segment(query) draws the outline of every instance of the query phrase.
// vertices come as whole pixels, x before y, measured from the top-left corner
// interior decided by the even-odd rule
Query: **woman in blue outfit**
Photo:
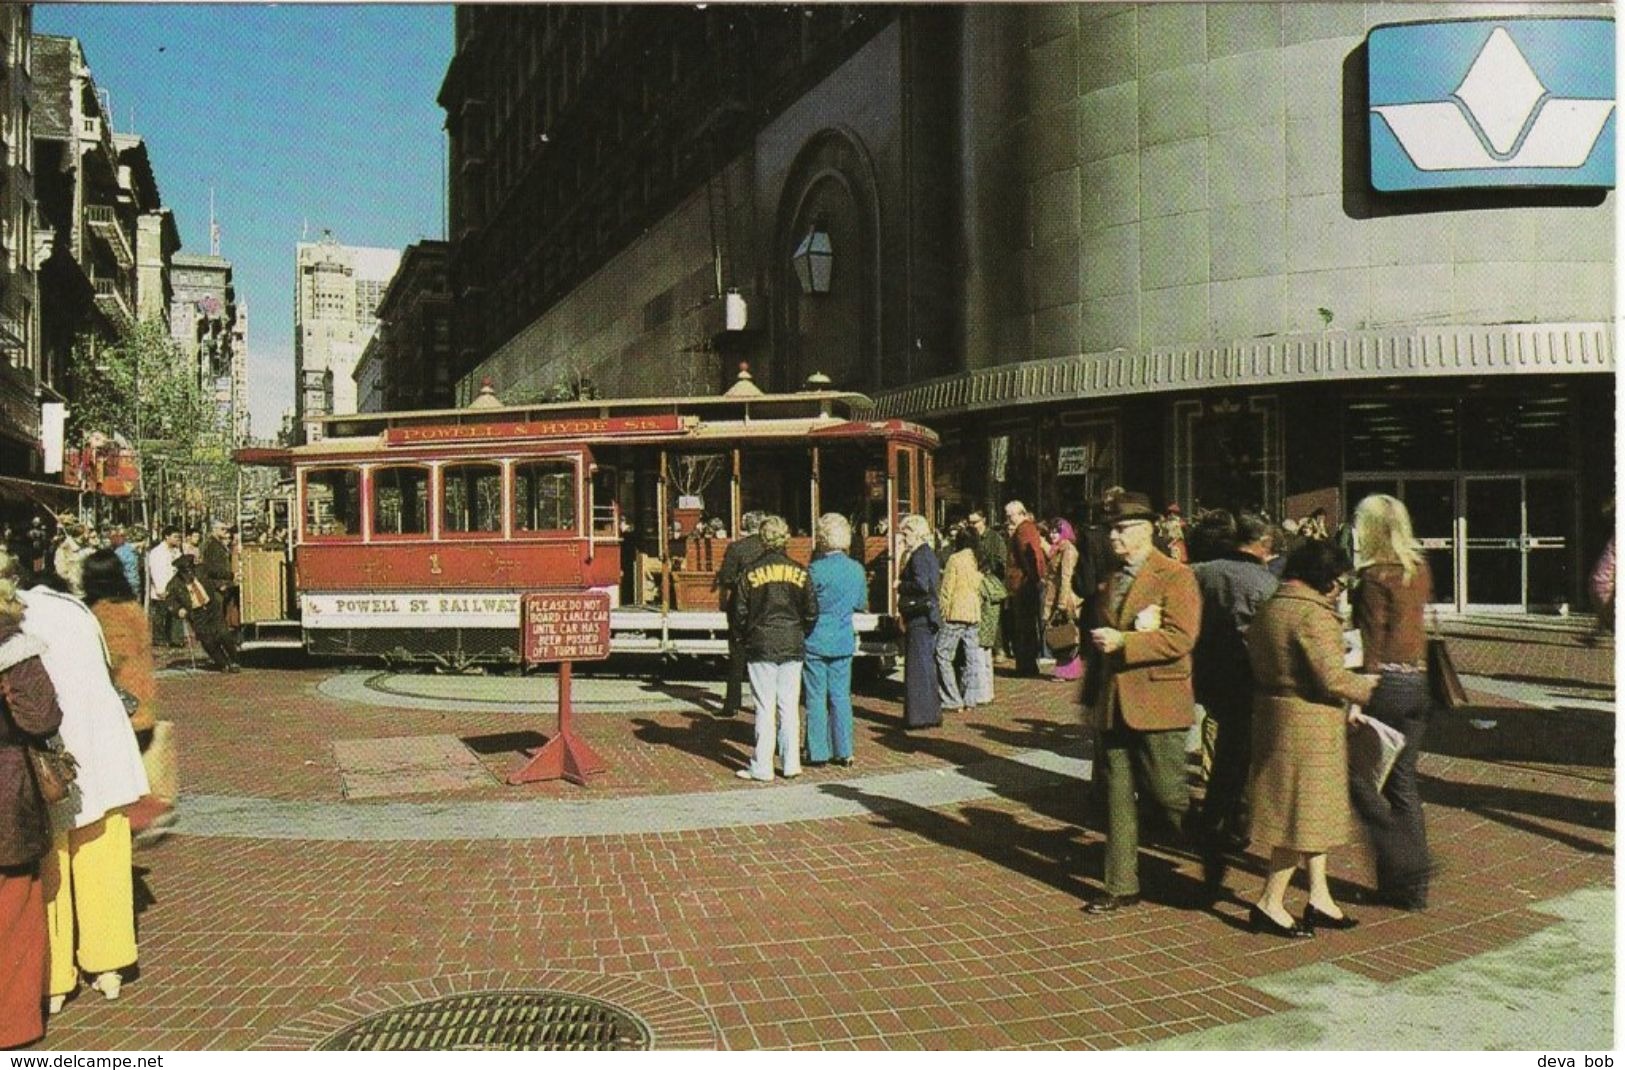
[[[851,669],[856,646],[852,615],[867,608],[867,580],[863,566],[848,556],[853,533],[846,517],[830,512],[817,520],[815,537],[818,554],[809,569],[819,609],[817,621],[805,644],[803,691],[806,708],[806,742],[809,764],[817,765],[832,761],[848,767],[853,763],[853,715],[851,697]]]
[[[898,587],[898,608],[906,626],[904,720],[909,728],[935,727],[943,723],[935,649],[937,634],[943,624],[939,604],[941,567],[932,545],[930,525],[922,515],[910,514],[900,522],[898,531],[900,568]]]

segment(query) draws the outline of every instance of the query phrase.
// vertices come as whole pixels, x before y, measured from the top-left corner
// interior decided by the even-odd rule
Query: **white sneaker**
[[[90,987],[99,991],[110,1001],[118,998],[120,994],[122,981],[121,975],[116,971],[109,971],[98,974],[90,983]]]
[[[50,995],[48,1007],[48,1013],[54,1015],[60,1013],[64,1007],[67,996],[66,994]]]
[[[771,781],[772,776],[762,777],[757,776],[748,768],[736,770],[736,777],[747,780],[753,780],[761,782],[766,782]]]

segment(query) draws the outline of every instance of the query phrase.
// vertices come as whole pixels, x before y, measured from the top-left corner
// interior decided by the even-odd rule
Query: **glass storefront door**
[[[1554,611],[1569,602],[1575,589],[1575,541],[1569,534],[1577,530],[1576,484],[1571,478],[1526,476],[1524,480],[1526,525],[1524,535],[1527,566],[1526,604],[1530,610]]]
[[[1480,609],[1520,609],[1524,608],[1523,491],[1521,477],[1464,477],[1463,541],[1465,563],[1465,604]]]
[[[1412,517],[1414,532],[1429,560],[1436,604],[1478,611],[1557,612],[1571,600],[1575,582],[1576,485],[1572,476],[1539,474],[1488,476],[1435,473],[1400,473],[1386,476],[1350,477],[1344,486],[1350,513],[1365,494],[1390,493],[1405,503]]]

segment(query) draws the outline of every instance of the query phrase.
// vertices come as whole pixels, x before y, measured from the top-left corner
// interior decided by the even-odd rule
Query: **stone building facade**
[[[1122,482],[1184,507],[1262,508],[1281,517],[1325,507],[1336,522],[1370,491],[1394,492],[1411,504],[1446,606],[1544,611],[1581,603],[1583,571],[1611,530],[1602,508],[1613,489],[1614,123],[1579,137],[1588,178],[1547,167],[1504,180],[1551,99],[1587,98],[1593,114],[1614,96],[1565,71],[1600,19],[1608,49],[1579,66],[1612,72],[1611,6],[1582,4],[1147,3],[871,8],[820,51],[807,30],[766,66],[799,72],[773,94],[753,68],[742,96],[724,75],[764,30],[723,7],[574,16],[459,11],[457,50],[441,94],[452,136],[453,285],[459,325],[479,319],[462,396],[489,377],[501,394],[529,394],[575,374],[608,394],[713,392],[740,358],[780,390],[816,372],[875,396],[881,413],[922,420],[942,433],[935,520],[1018,496],[1043,513],[1086,520],[1101,487]],[[1379,80],[1393,75],[1375,42],[1441,22],[1454,46],[1416,49],[1412,80],[1449,108],[1487,165],[1394,192],[1375,173],[1394,148]],[[667,168],[663,196],[611,211],[663,157],[598,144],[606,130],[651,147],[673,129],[704,130],[711,114],[738,117],[707,167]],[[665,91],[594,92],[594,70],[629,51],[655,61]],[[526,216],[525,183],[558,172],[579,176],[591,194]],[[563,238],[578,254],[563,267],[526,275],[533,252]],[[733,288],[749,309],[742,328],[714,309]],[[698,75],[691,54],[711,55],[713,74]],[[543,20],[529,51],[526,19]],[[832,26],[855,16],[821,8]]]
[[[34,96],[31,4],[11,4],[0,8],[0,474],[22,476],[40,470],[40,386],[39,316],[34,237],[36,215],[33,172],[33,130]]]
[[[378,326],[355,370],[357,408],[360,412],[447,408],[453,400],[450,292],[448,282],[448,243],[426,239],[408,246],[402,254],[397,271],[385,289],[376,311]]]
[[[295,251],[295,426],[301,442],[320,434],[316,416],[358,411],[354,371],[377,326],[377,308],[400,260],[400,250],[341,245],[329,232],[319,242],[298,242]]]

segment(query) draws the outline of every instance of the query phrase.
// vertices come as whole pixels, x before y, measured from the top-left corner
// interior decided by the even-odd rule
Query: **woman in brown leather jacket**
[[[43,1036],[47,945],[45,896],[40,876],[40,860],[50,851],[52,842],[46,805],[42,802],[25,753],[29,744],[40,744],[60,726],[61,714],[51,682],[38,656],[44,644],[21,633],[19,626],[23,608],[16,598],[13,581],[0,579],[0,1050],[33,1042]],[[0,561],[0,573],[10,564]]]
[[[1380,794],[1360,777],[1351,782],[1351,799],[1370,837],[1376,862],[1378,896],[1384,901],[1411,911],[1425,908],[1431,867],[1416,769],[1431,704],[1425,668],[1426,642],[1424,615],[1432,595],[1429,567],[1417,544],[1406,506],[1388,494],[1366,496],[1356,507],[1354,520],[1357,578],[1352,594],[1355,623],[1361,634],[1364,672],[1381,678],[1364,713],[1400,731],[1407,740]]]

